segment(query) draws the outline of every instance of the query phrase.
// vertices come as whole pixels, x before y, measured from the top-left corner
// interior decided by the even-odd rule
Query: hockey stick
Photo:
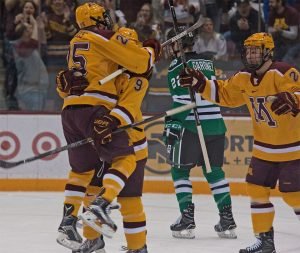
[[[26,159],[15,162],[9,162],[2,160],[0,160],[0,168],[7,169],[8,169],[27,163],[46,157],[66,150],[82,146],[93,142],[93,138],[87,138],[82,140],[48,151]],[[173,109],[164,112],[135,123],[127,125],[121,127],[112,133],[118,133],[127,129],[136,127],[156,120],[163,117],[168,116],[169,116],[180,113],[184,111],[189,110],[195,107],[196,106],[195,102],[190,104],[186,105]]]
[[[22,164],[28,163],[54,154],[70,149],[82,146],[83,145],[93,142],[93,139],[92,138],[88,138],[81,140],[55,149],[54,149],[38,155],[22,160],[15,162],[9,162],[1,160],[0,161],[0,168],[9,169],[18,166]]]
[[[193,110],[199,139],[206,168],[207,173],[211,173],[212,172],[210,163],[206,146],[202,128],[201,125],[196,106],[195,108],[194,106]],[[174,30],[176,35],[179,34],[179,31],[177,19],[175,11],[174,4],[173,0],[168,0],[169,6],[171,13],[173,21]],[[183,47],[182,40],[178,40],[178,45],[180,53],[181,61],[182,59],[183,67],[186,68],[187,64],[185,55]],[[194,93],[190,86],[189,88],[189,92],[192,103],[196,103],[196,98]]]
[[[199,19],[194,25],[188,28],[184,31],[180,33],[166,41],[161,44],[162,49],[163,48],[177,41],[188,34],[189,33],[200,27],[203,23],[202,19]],[[116,71],[104,78],[100,80],[99,79],[99,84],[102,85],[116,77],[126,71],[126,68],[122,68],[117,70]]]
[[[266,97],[266,101],[270,103],[273,103],[276,99],[278,97],[270,95]]]

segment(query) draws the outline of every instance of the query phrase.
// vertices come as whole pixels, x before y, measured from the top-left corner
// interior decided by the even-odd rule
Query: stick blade
[[[17,166],[23,163],[24,162],[8,162],[1,160],[0,161],[0,168],[7,169],[9,169]]]

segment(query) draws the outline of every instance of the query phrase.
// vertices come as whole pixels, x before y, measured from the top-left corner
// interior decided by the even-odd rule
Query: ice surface
[[[143,199],[147,216],[148,240],[149,253],[238,253],[239,249],[255,242],[252,234],[249,202],[247,197],[233,197],[233,211],[238,227],[236,231],[238,236],[236,240],[218,238],[213,229],[218,220],[218,216],[216,207],[211,196],[207,195],[195,195],[193,199],[196,206],[195,214],[196,224],[196,238],[192,240],[172,238],[169,228],[170,224],[176,220],[179,215],[175,195],[167,194],[145,194]],[[0,192],[0,253],[62,253],[71,251],[56,243],[57,229],[62,215],[63,193],[45,192]],[[277,253],[300,253],[300,222],[290,207],[285,204],[281,198],[271,198],[276,210],[274,225]],[[119,229],[113,239],[106,239],[106,253],[120,253],[121,246],[125,244],[121,219],[118,211],[114,211],[113,217],[118,225]]]

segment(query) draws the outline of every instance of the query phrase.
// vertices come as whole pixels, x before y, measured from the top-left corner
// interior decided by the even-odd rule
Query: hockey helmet
[[[244,47],[242,51],[242,59],[245,66],[249,71],[254,71],[262,67],[263,64],[268,60],[273,58],[274,42],[272,37],[270,34],[261,32],[263,33],[257,33],[253,34],[247,38],[244,42]],[[251,50],[258,50],[260,51],[260,55],[258,59],[253,59],[252,57]]]
[[[189,32],[188,34],[181,39],[183,46],[183,48],[189,47],[194,45],[194,36],[193,32]],[[171,39],[172,37],[176,36],[176,34],[174,28],[172,28],[167,34],[167,39]],[[178,29],[178,33],[180,33],[186,30],[187,28],[184,26],[179,26]]]
[[[122,28],[119,28],[118,32],[124,37],[130,40],[136,41],[137,42],[139,41],[137,32],[133,29],[128,28],[124,27],[120,27]]]
[[[99,4],[91,2],[89,2],[79,6],[76,10],[76,21],[80,29],[85,28],[91,26],[96,26],[103,25],[108,29],[112,29],[113,27],[113,22],[109,14],[109,11],[107,10]]]
[[[191,32],[181,38],[183,49],[190,47],[192,47],[194,44],[194,36],[193,32]],[[180,52],[176,41],[167,47],[168,55],[177,58]],[[171,28],[167,33],[167,38],[168,40],[172,38],[177,35],[176,34],[174,28]],[[184,26],[179,26],[178,29],[178,33],[180,33],[186,30],[186,27]]]

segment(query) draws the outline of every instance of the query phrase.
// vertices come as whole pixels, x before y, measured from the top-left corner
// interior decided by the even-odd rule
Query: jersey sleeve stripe
[[[111,111],[112,114],[116,114],[123,119],[126,123],[127,124],[132,124],[134,120],[131,114],[126,110],[123,107],[117,106]]]

